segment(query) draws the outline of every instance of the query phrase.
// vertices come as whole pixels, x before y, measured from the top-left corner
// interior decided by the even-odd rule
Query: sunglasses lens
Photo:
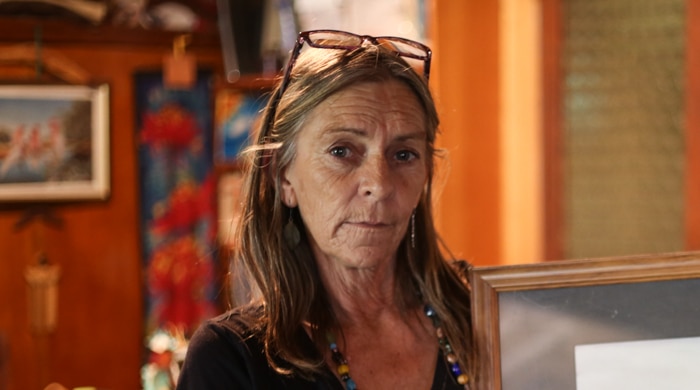
[[[396,52],[405,57],[409,57],[423,60],[427,58],[428,54],[427,49],[418,44],[410,41],[388,37],[390,38],[378,38],[378,42],[383,46],[391,50]]]
[[[362,45],[362,38],[354,34],[337,31],[322,31],[314,31],[309,33],[307,42],[308,42],[310,46],[318,48],[325,48],[348,49],[355,48]]]

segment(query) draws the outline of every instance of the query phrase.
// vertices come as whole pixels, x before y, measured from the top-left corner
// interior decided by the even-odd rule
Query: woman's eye
[[[349,154],[349,150],[347,147],[341,146],[338,146],[331,148],[330,153],[332,156],[337,157],[347,157]]]
[[[418,157],[415,153],[407,150],[403,150],[396,153],[396,159],[403,162],[410,161]]]

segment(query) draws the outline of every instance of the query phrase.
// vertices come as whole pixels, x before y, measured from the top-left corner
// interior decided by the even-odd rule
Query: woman
[[[242,217],[238,230],[236,259],[246,267],[259,290],[259,298],[203,325],[192,338],[179,381],[178,389],[467,389],[473,366],[469,293],[460,274],[442,256],[432,218],[431,193],[438,117],[427,83],[431,54],[430,49],[420,43],[392,37],[378,38],[326,30],[301,33],[282,79],[269,101],[255,145],[250,149]],[[417,72],[406,61],[417,61],[422,69]]]

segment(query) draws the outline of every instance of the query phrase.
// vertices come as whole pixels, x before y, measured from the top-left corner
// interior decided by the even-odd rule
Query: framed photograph
[[[700,252],[676,253],[565,261],[509,266],[475,267],[470,274],[476,343],[481,357],[477,388],[503,390],[566,390],[649,389],[656,388],[693,389],[700,388],[700,377],[696,375],[700,350]]]
[[[109,163],[109,91],[107,85],[94,86],[50,85],[2,85],[0,89],[0,201],[43,201],[98,200],[107,199],[110,190]]]
[[[216,93],[215,112],[215,146],[214,159],[219,163],[234,163],[242,150],[249,145],[250,137],[253,131],[258,124],[263,110],[267,100],[267,96],[261,92],[256,92],[232,89],[221,89]]]

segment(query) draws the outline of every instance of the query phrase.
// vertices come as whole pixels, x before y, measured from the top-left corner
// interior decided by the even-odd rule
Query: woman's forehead
[[[322,118],[328,121],[341,122],[345,120],[387,120],[413,123],[418,128],[423,128],[425,124],[425,112],[420,102],[410,88],[400,81],[392,80],[377,81],[357,83],[339,90],[321,102],[310,111],[307,120],[317,120]]]

